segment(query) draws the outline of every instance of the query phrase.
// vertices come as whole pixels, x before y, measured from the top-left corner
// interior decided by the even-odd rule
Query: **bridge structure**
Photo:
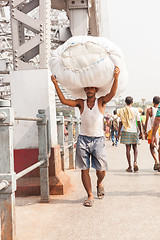
[[[45,109],[48,118],[50,122],[50,135],[51,147],[53,151],[57,144],[56,106],[55,89],[50,79],[51,73],[49,67],[49,60],[53,49],[66,41],[69,37],[79,35],[104,36],[108,35],[108,23],[103,21],[107,14],[107,1],[103,0],[77,0],[73,1],[69,0],[4,0],[0,2],[1,27],[0,28],[0,73],[3,78],[2,92],[6,88],[4,96],[10,99],[16,115],[21,116],[35,116],[38,109]],[[27,123],[16,121],[14,128],[14,140],[15,170],[17,171],[22,170],[25,161],[22,157],[28,155],[32,164],[34,162],[33,151],[37,152],[38,143],[36,139],[37,133],[37,129],[34,123],[28,122]],[[21,157],[22,167],[17,163]]]
[[[80,35],[103,36],[108,34],[108,28],[107,24],[104,25],[102,9],[104,9],[103,5],[107,6],[106,1],[94,0],[77,0],[73,1],[69,0],[51,0],[46,1],[40,0],[24,0],[20,1],[14,0],[6,1],[8,0],[3,0],[0,4],[1,9],[0,14],[1,12],[0,47],[1,45],[0,53],[0,57],[9,61],[8,64],[13,63],[14,70],[23,70],[39,68],[40,69],[48,68],[48,64],[51,50],[55,48],[66,40],[71,36]],[[58,11],[65,12],[67,16],[60,14],[58,14]],[[11,59],[13,53],[13,62]],[[104,12],[108,12],[106,8]],[[10,10],[10,16],[8,15]],[[12,69],[10,65],[9,69]]]
[[[77,35],[108,36],[108,32],[107,5],[107,1],[102,0],[102,1],[97,0],[73,1],[62,0],[58,1],[53,0],[51,1],[41,1],[37,0],[33,1],[29,0],[21,1],[12,1],[4,0],[0,2],[0,19],[1,23],[0,32],[0,70],[21,70],[47,69],[51,52],[58,46],[66,41],[69,37]],[[58,99],[56,96],[56,104],[59,105]],[[68,96],[64,89],[63,88],[64,94]]]
[[[0,74],[3,79],[3,82],[7,87],[6,95],[1,98],[10,100],[15,116],[36,116],[38,109],[44,109],[49,123],[49,143],[50,149],[49,160],[49,175],[50,179],[49,184],[50,194],[55,194],[64,193],[70,184],[69,178],[63,170],[59,171],[60,153],[60,149],[58,143],[57,131],[56,110],[55,89],[50,79],[51,73],[49,67],[49,60],[53,49],[62,44],[70,37],[79,35],[106,36],[107,32],[107,25],[104,29],[104,24],[103,17],[107,15],[102,13],[107,2],[106,0],[77,0],[73,1],[69,0],[1,0],[0,6]],[[19,118],[15,118],[13,127],[14,167],[12,166],[10,177],[13,182],[16,174],[22,171],[32,165],[36,164],[39,153],[38,130],[35,122],[31,121],[20,121]],[[17,179],[16,186],[11,189],[12,199],[7,199],[9,205],[14,209],[14,201],[15,191],[17,195],[24,194],[24,188],[27,195],[31,195],[40,194],[39,171],[35,170],[20,179]],[[15,239],[15,231],[12,229],[11,233],[7,239],[12,240]],[[2,234],[2,240],[6,239]],[[14,228],[13,223],[11,228]]]

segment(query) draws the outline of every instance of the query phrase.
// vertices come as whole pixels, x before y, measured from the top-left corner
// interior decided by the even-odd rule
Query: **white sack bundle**
[[[84,90],[84,87],[98,87],[99,89],[96,96],[98,97],[103,96],[110,92],[113,81],[114,66],[117,65],[120,69],[119,81],[116,95],[120,94],[126,87],[128,75],[123,56],[121,50],[117,46],[107,39],[102,37],[80,36],[76,36],[69,39],[55,50],[54,49],[50,62],[50,67],[53,75],[56,75],[58,82],[63,85],[67,92],[76,98],[80,98],[85,99],[86,97]]]

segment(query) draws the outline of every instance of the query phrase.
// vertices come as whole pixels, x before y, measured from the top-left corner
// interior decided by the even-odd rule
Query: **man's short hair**
[[[113,113],[115,116],[117,114],[117,110],[114,110]]]
[[[153,99],[153,103],[157,105],[160,103],[160,97],[159,96],[155,96]]]
[[[125,103],[128,105],[131,105],[129,104],[133,103],[133,98],[131,96],[127,96],[125,99]]]

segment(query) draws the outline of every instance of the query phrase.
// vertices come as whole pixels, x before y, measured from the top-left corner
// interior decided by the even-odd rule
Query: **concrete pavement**
[[[81,183],[79,170],[66,170],[72,180],[73,186],[67,194],[63,196],[51,196],[51,202],[48,204],[42,204],[38,203],[39,197],[16,198],[16,224],[17,240],[105,240],[160,240],[160,234],[160,173],[153,171],[153,161],[150,154],[147,142],[143,141],[138,147],[139,151],[138,160],[138,164],[140,169],[138,173],[126,173],[127,164],[125,154],[125,146],[120,144],[117,148],[112,146],[110,141],[107,141],[107,150],[109,169],[104,182],[106,193],[105,199],[100,200],[96,198],[96,182],[95,171],[91,169],[91,175],[93,186],[93,190],[95,197],[94,206],[90,208],[83,207],[83,202],[86,198],[86,194]]]

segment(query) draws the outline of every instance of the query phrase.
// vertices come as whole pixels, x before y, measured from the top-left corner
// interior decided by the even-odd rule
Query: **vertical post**
[[[71,32],[73,36],[80,35],[87,35],[88,33],[88,0],[80,1],[73,1],[67,0],[67,12],[69,13],[70,25]]]
[[[41,198],[41,202],[49,203],[49,160],[47,152],[48,152],[47,143],[47,120],[45,112],[45,110],[38,110],[38,112],[37,117],[43,119],[43,121],[39,121],[37,122],[38,128],[38,134],[39,150],[39,154],[38,159],[39,161],[44,160],[45,160],[45,162],[44,164],[40,166],[40,182]]]
[[[16,238],[15,223],[15,202],[16,180],[16,175],[14,171],[13,147],[13,134],[14,114],[13,110],[10,106],[10,101],[8,100],[2,100],[1,98],[0,103],[0,116],[1,114],[0,123],[0,182],[4,180],[8,182],[8,188],[6,185],[6,188],[0,191],[0,195],[1,217],[1,240],[15,240]]]
[[[72,115],[70,115],[70,121],[68,123],[68,144],[72,146],[69,147],[69,169],[74,169],[74,146],[73,131],[73,122]]]
[[[75,137],[77,141],[78,134],[79,136],[80,128],[80,119],[78,118],[75,122]]]
[[[61,155],[62,169],[64,172],[65,168],[65,155],[64,140],[64,117],[62,112],[59,112],[58,115],[58,120],[57,124],[58,132],[58,144],[60,145],[61,149]]]

